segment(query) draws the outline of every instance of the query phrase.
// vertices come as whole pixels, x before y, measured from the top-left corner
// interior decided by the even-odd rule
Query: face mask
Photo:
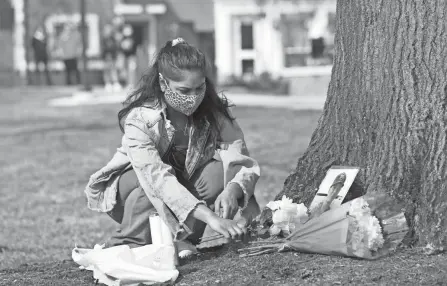
[[[160,73],[160,82],[164,84],[165,88],[164,94],[166,102],[174,109],[188,116],[192,115],[197,109],[200,105],[204,98],[206,89],[206,85],[203,89],[203,91],[198,94],[188,95],[183,94],[173,91],[168,85],[166,81]]]

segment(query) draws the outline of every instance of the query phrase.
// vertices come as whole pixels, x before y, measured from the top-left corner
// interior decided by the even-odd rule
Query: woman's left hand
[[[214,204],[215,213],[221,217],[227,219],[232,219],[237,212],[239,207],[238,203],[238,199],[244,195],[238,184],[230,184],[217,198]]]

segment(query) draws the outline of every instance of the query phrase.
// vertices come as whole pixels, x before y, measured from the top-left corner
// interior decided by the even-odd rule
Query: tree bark
[[[308,205],[313,198],[320,183],[329,167],[333,165],[346,165],[362,167],[355,185],[362,191],[368,193],[384,193],[403,203],[413,236],[421,244],[429,244],[440,250],[447,245],[447,183],[446,142],[447,50],[447,0],[338,0],[335,45],[335,59],[324,110],[306,152],[299,160],[295,171],[286,179],[283,191],[276,198],[280,198],[284,194]]]

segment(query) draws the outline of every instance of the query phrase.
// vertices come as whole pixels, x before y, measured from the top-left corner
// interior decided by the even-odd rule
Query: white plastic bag
[[[150,245],[134,248],[124,245],[107,248],[97,245],[92,249],[74,248],[72,252],[72,258],[76,263],[80,265],[80,268],[93,271],[93,277],[101,283],[111,286],[121,286],[123,285],[130,286],[142,284],[147,285],[166,282],[174,282],[177,278],[179,273],[174,264],[175,251],[174,246],[170,245]]]

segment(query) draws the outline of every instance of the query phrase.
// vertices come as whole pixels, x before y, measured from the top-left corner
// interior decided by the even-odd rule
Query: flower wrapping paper
[[[290,250],[301,252],[351,257],[366,259],[377,259],[393,251],[402,240],[407,232],[408,228],[403,213],[390,212],[387,216],[385,212],[381,213],[381,225],[379,219],[373,215],[371,210],[365,197],[359,197],[340,206],[329,210],[316,217],[309,220],[303,224],[299,223],[295,223],[295,230],[284,239],[259,242],[262,246],[248,248],[245,250],[265,253],[270,249],[276,250],[280,252]],[[280,228],[289,220],[284,219],[280,224]],[[275,211],[280,210],[279,206]],[[287,229],[284,226],[281,230]],[[283,198],[283,201],[288,199]]]

